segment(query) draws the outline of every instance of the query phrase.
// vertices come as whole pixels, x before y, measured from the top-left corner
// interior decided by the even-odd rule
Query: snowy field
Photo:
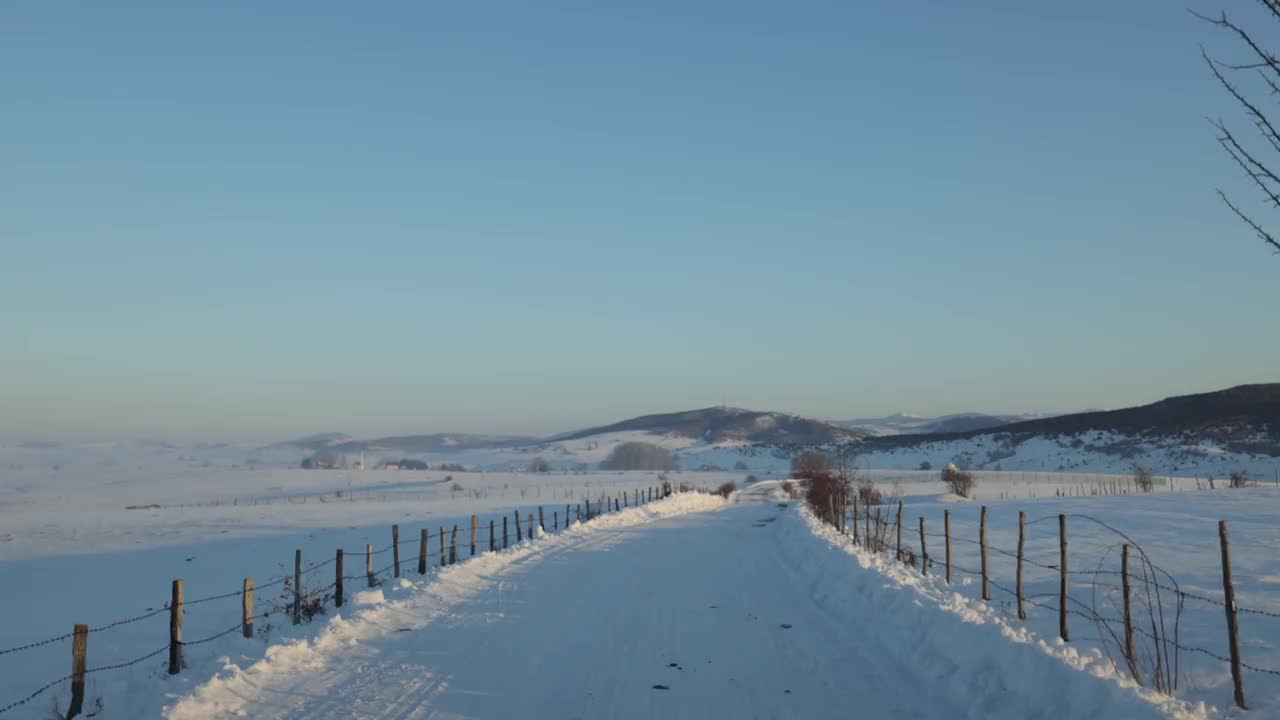
[[[279,467],[256,469],[175,457],[173,449],[153,455],[114,447],[91,452],[25,448],[0,457],[0,580],[5,587],[41,589],[7,594],[6,609],[23,621],[0,624],[0,651],[66,634],[76,622],[96,628],[150,613],[155,615],[89,635],[89,668],[130,660],[166,646],[170,580],[184,578],[187,601],[230,593],[229,597],[187,607],[185,637],[202,639],[238,625],[240,581],[254,577],[262,610],[288,603],[282,579],[292,574],[294,550],[302,549],[304,566],[331,563],[306,574],[303,590],[319,590],[333,582],[332,557],[343,547],[347,574],[363,573],[365,544],[381,550],[391,543],[391,524],[400,524],[406,585],[387,582],[381,589],[384,599],[409,602],[437,582],[435,569],[423,585],[415,572],[419,530],[428,528],[433,567],[438,563],[438,532],[457,524],[463,552],[472,513],[481,516],[480,549],[487,548],[488,523],[519,510],[522,519],[542,505],[548,527],[562,523],[565,507],[658,486],[657,473],[310,471]],[[1027,555],[1049,565],[1057,559],[1056,514],[1070,513],[1073,568],[1119,568],[1115,535],[1078,516],[1089,516],[1124,531],[1186,591],[1209,600],[1186,599],[1179,627],[1179,643],[1227,655],[1218,555],[1216,520],[1231,521],[1238,604],[1248,609],[1280,614],[1280,561],[1272,550],[1280,539],[1280,492],[1270,481],[1245,490],[1198,489],[1194,478],[1159,477],[1153,495],[1093,495],[1125,486],[1125,475],[979,471],[977,497],[990,508],[990,544],[1015,550],[1017,511],[1026,511],[1029,519],[1055,518],[1030,525]],[[280,615],[260,620],[256,640],[244,641],[236,634],[187,649],[188,671],[172,678],[164,672],[164,653],[137,665],[90,676],[90,696],[104,699],[100,718],[153,717],[217,673],[225,655],[250,664],[288,638],[312,637],[337,619],[331,613],[297,629]],[[952,510],[955,564],[975,569],[978,505],[944,496],[935,472],[864,469],[886,494],[904,499],[908,531],[924,515],[930,533],[940,532],[943,508]],[[1200,653],[1182,652],[1178,695],[1194,707],[1152,705],[1160,714],[1214,717],[1232,714],[1228,666]],[[0,655],[0,708],[70,671],[70,639]],[[1250,612],[1240,616],[1244,661],[1261,668],[1280,669],[1280,618]],[[1011,598],[996,590],[989,612],[1018,637],[1026,630],[1055,646],[1057,614],[1033,605],[1027,623],[1012,618]],[[1280,717],[1280,684],[1275,676],[1251,671],[1245,679],[1254,717]],[[48,718],[54,705],[66,709],[66,682],[0,717]],[[670,474],[671,481],[709,489],[747,472],[683,472]],[[1049,603],[1058,577],[1045,568],[1027,567],[1027,593]],[[554,563],[566,566],[565,588],[582,584],[594,573],[578,555],[560,554]],[[1099,644],[1099,631],[1083,618],[1073,618],[1073,647],[1086,654]],[[891,582],[950,604],[948,589],[913,576]],[[1013,559],[992,552],[993,581],[1013,588]],[[970,608],[978,594],[976,580],[957,571],[955,590]],[[900,572],[860,557],[843,571],[851,582],[866,569]],[[657,557],[686,559],[668,566],[672,571],[696,560],[662,544]],[[641,602],[613,609],[616,622],[647,612]],[[880,583],[861,580],[866,603],[878,604]],[[456,611],[433,606],[419,621],[434,623]],[[547,631],[546,643],[567,642],[568,630]],[[807,553],[799,533],[789,532],[780,537]],[[374,592],[341,617],[377,604]],[[931,556],[940,558],[941,539],[929,537]],[[751,473],[768,476],[759,463],[747,457]],[[649,582],[656,588],[665,582],[657,566]],[[904,632],[903,643],[915,636],[894,625],[877,632]],[[814,566],[827,585],[832,568]],[[385,550],[376,560],[380,569],[392,562]],[[807,716],[782,706],[776,716]],[[644,536],[660,543],[659,525]],[[1110,589],[1090,606],[1105,607]],[[1072,588],[1093,593],[1083,578]],[[792,573],[786,582],[814,583]],[[348,582],[349,597],[365,584]],[[907,532],[906,543],[918,545],[916,532]],[[755,595],[758,587],[743,588],[736,594]]]
[[[1039,637],[1054,642],[1058,634],[1058,514],[1068,515],[1072,648],[1108,651],[1119,658],[1115,632],[1122,638],[1122,608],[1119,578],[1121,543],[1141,548],[1155,567],[1170,574],[1158,580],[1172,590],[1160,592],[1166,633],[1186,649],[1169,657],[1178,665],[1178,697],[1204,706],[1209,716],[1233,713],[1230,664],[1200,651],[1229,656],[1217,521],[1228,520],[1243,662],[1259,669],[1246,671],[1245,683],[1253,716],[1280,717],[1280,671],[1280,650],[1280,559],[1273,550],[1280,541],[1280,490],[1270,483],[1243,489],[1157,488],[1154,493],[1055,497],[1054,490],[1080,489],[1068,480],[1036,491],[1037,499],[1027,499],[1024,486],[979,481],[977,496],[998,498],[973,503],[942,492],[941,482],[909,481],[888,472],[900,482],[878,486],[887,494],[883,514],[892,525],[898,500],[903,501],[903,545],[917,558],[921,557],[919,518],[925,518],[931,578],[921,579],[916,569],[904,571],[939,597],[954,595],[972,600],[981,598],[979,529],[981,506],[988,506],[988,553],[992,592],[991,608],[1012,625],[1029,628]],[[1016,620],[1015,578],[1019,511],[1026,513],[1027,527],[1024,570],[1027,622]],[[1140,607],[1147,602],[1135,579],[1135,611],[1139,620],[1139,655],[1147,655],[1142,673],[1150,685],[1152,643],[1145,636],[1152,616]],[[951,513],[954,586],[944,584],[944,510]],[[888,531],[889,556],[874,559],[876,567],[902,567],[892,561],[897,528]],[[858,530],[865,537],[865,520]]]
[[[906,570],[874,565],[821,538],[794,503],[779,503],[771,487],[740,494],[730,504],[711,496],[685,495],[622,512],[418,579],[413,576],[355,596],[350,606],[315,623],[281,633],[272,646],[231,635],[190,651],[188,670],[175,678],[163,674],[163,659],[125,669],[110,682],[90,683],[90,698],[102,700],[97,717],[233,718],[502,717],[510,715],[633,718],[780,717],[845,717],[853,707],[874,710],[876,717],[948,718],[1197,718],[1204,712],[1137,689],[1106,668],[1018,630],[978,603],[936,596]]]
[[[1088,474],[1131,474],[1136,462],[1157,474],[1191,478],[1224,478],[1234,471],[1245,471],[1255,479],[1276,482],[1280,477],[1280,458],[1268,455],[1233,452],[1211,441],[1203,439],[1188,440],[1180,437],[1137,438],[1107,431],[1092,431],[1075,435],[1035,436],[1014,442],[1009,434],[998,431],[969,438],[922,442],[910,447],[864,453],[858,458],[863,467],[915,469],[924,461],[939,469],[953,463],[961,467],[989,470],[1054,472]]]

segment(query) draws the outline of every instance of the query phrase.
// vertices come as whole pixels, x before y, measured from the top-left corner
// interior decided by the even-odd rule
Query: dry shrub
[[[844,509],[851,491],[851,483],[846,478],[826,472],[812,474],[804,480],[805,490],[804,498],[814,513],[829,524],[839,526]]]
[[[883,504],[883,493],[869,480],[865,480],[858,485],[857,489],[858,499],[861,506],[866,507]]]
[[[1153,491],[1154,485],[1154,476],[1151,470],[1140,465],[1135,465],[1134,470],[1133,481],[1135,486],[1140,492],[1149,493]]]
[[[942,471],[942,480],[951,493],[961,497],[970,498],[976,482],[971,473],[960,470],[954,465],[949,465]]]
[[[730,481],[722,484],[716,489],[715,494],[719,495],[727,499],[731,493],[732,493],[736,490],[736,486],[734,482]]]
[[[1246,470],[1238,470],[1236,471],[1232,471],[1229,475],[1229,488],[1244,488],[1250,485],[1248,473]]]
[[[793,457],[791,465],[791,473],[793,477],[802,479],[815,475],[831,472],[831,459],[826,455],[819,452],[808,451]]]

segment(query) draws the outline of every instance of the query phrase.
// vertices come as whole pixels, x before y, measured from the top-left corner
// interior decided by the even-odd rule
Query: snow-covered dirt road
[[[332,621],[315,639],[274,648],[261,660],[242,669],[232,666],[166,709],[173,719],[238,717],[263,718],[707,718],[838,717],[915,718],[1148,718],[1170,714],[1113,681],[1071,667],[1031,642],[1011,642],[1004,626],[945,611],[812,534],[797,512],[758,492],[725,506],[703,496],[680,497],[608,517],[512,551],[480,557],[447,570],[431,582],[389,590],[388,598]]]

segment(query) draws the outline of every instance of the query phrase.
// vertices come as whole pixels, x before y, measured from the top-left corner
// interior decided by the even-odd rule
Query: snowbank
[[[419,582],[402,582],[402,586],[388,591],[386,601],[333,617],[312,637],[301,638],[268,648],[263,658],[252,661],[229,654],[220,658],[217,674],[165,708],[164,716],[176,720],[201,720],[215,716],[234,716],[244,708],[245,699],[258,688],[269,687],[277,680],[324,667],[338,652],[401,632],[412,632],[447,617],[451,609],[491,586],[493,576],[514,565],[535,562],[548,553],[578,544],[603,531],[643,525],[670,517],[724,508],[725,500],[705,494],[678,494],[664,500],[602,516],[558,534],[549,534],[495,553],[482,554],[463,563],[443,568],[435,578]]]
[[[1009,622],[989,605],[948,588],[935,576],[925,577],[888,556],[867,552],[830,526],[820,521],[799,501],[794,504],[791,558],[820,580],[813,591],[831,595],[834,603],[876,607],[874,616],[854,619],[871,627],[904,662],[922,667],[957,694],[972,690],[975,700],[991,699],[992,686],[998,687],[1004,709],[1021,704],[1042,708],[1039,716],[1059,718],[1163,717],[1188,720],[1217,716],[1217,709],[1192,704],[1140,687],[1096,649],[1071,646],[1055,638],[1047,641],[1025,627]],[[841,556],[851,556],[866,573],[852,572]],[[995,710],[974,707],[975,718]],[[815,539],[834,553],[813,548]]]

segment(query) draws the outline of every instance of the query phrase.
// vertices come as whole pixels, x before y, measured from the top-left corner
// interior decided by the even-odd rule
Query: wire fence
[[[987,485],[1003,488],[998,499],[1095,496],[1134,494],[1142,491],[1135,486],[1133,473],[1109,473],[1081,472],[1069,470],[1019,470],[969,469],[964,471],[980,486]],[[1229,477],[1216,477],[1211,474],[1150,475],[1152,492],[1177,492],[1212,489],[1216,487],[1230,485]],[[859,475],[865,479],[881,485],[936,484],[940,479],[942,469],[893,469],[868,468],[859,470]],[[1249,477],[1248,481],[1254,485],[1273,485],[1280,488],[1280,467],[1274,473]]]
[[[814,514],[864,550],[885,554],[925,575],[935,574],[948,586],[956,582],[955,573],[971,578],[965,585],[977,587],[983,601],[1001,603],[1012,617],[1026,622],[1030,606],[1058,615],[1060,639],[1072,641],[1071,618],[1083,619],[1097,630],[1097,637],[1087,638],[1099,644],[1113,665],[1142,685],[1175,695],[1184,673],[1180,652],[1201,655],[1231,666],[1235,704],[1246,709],[1244,673],[1280,676],[1280,669],[1248,662],[1241,656],[1237,615],[1246,614],[1257,618],[1280,619],[1280,612],[1240,605],[1235,599],[1227,521],[1219,521],[1223,594],[1218,597],[1185,589],[1171,573],[1152,562],[1144,549],[1122,530],[1089,514],[1063,513],[1029,519],[1019,512],[1016,550],[989,543],[987,507],[981,507],[978,539],[952,533],[951,510],[943,510],[942,532],[928,530],[925,516],[906,522],[902,500],[871,501],[829,477],[824,480],[797,483],[792,493],[803,496]],[[1185,638],[1184,614],[1190,601],[1221,612],[1226,624],[1222,649],[1193,644]],[[1044,523],[1056,523],[1057,555],[1051,559],[1027,553],[1028,530]],[[991,555],[1014,560],[1016,579],[1012,586],[994,578]],[[1090,551],[1069,553],[1068,527],[1087,529]],[[977,568],[956,562],[960,546],[978,554]],[[1027,592],[1027,581],[1038,589],[1049,582],[1052,592]],[[1042,534],[1035,539],[1040,546],[1048,539]],[[1071,563],[1085,561],[1085,567],[1074,568]],[[991,590],[1008,599],[999,601]]]
[[[407,564],[423,574],[463,561],[458,539],[458,524],[449,529],[440,526],[434,549],[429,543],[433,533],[424,528],[419,538],[400,539],[398,525],[392,526],[393,543],[375,550],[371,545],[359,550],[338,549],[331,559],[303,566],[300,550],[295,552],[295,573],[272,578],[258,586],[248,577],[239,589],[187,600],[182,595],[182,580],[173,580],[172,599],[155,609],[98,626],[76,625],[73,631],[40,640],[0,649],[0,660],[21,660],[28,651],[71,641],[71,672],[42,684],[24,695],[0,706],[0,716],[14,711],[70,682],[71,700],[64,718],[69,720],[82,712],[86,677],[139,665],[168,653],[168,674],[179,674],[185,665],[183,649],[209,643],[240,632],[246,639],[254,638],[254,620],[286,616],[296,626],[310,621],[330,608],[341,608],[346,598],[346,582],[365,582],[371,588],[401,576]],[[710,492],[687,482],[674,487],[669,484],[628,491],[615,495],[600,494],[564,506],[564,516],[555,505],[549,513],[542,504],[533,509],[489,517],[487,538],[479,534],[484,523],[479,515],[473,515],[464,547],[468,557],[507,549],[549,533],[558,533],[603,515],[646,504],[678,492]],[[88,638],[161,615],[170,616],[169,640],[162,647],[127,660],[91,667],[86,663]],[[241,606],[238,620],[224,629],[194,640],[182,637],[181,629],[185,611],[191,607],[236,599]],[[322,569],[341,564],[346,555],[365,557],[365,572],[354,574],[336,571],[331,582],[315,588],[305,581]],[[283,592],[260,611],[254,611],[256,592],[279,586]],[[375,558],[393,553],[392,561],[375,568]]]

